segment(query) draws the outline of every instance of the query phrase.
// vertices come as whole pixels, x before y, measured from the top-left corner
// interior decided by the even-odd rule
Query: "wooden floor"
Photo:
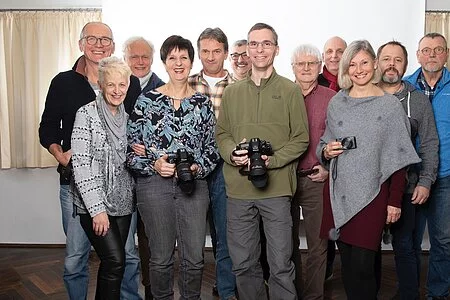
[[[16,300],[47,299],[58,300],[67,299],[62,277],[64,256],[64,248],[10,248],[0,247],[0,300],[7,300],[12,299]],[[380,291],[379,300],[388,300],[395,294],[396,288],[396,278],[394,262],[392,253],[383,253],[383,259],[382,286]],[[206,251],[205,256],[205,269],[201,296],[203,300],[217,300],[212,294],[212,287],[215,281],[214,264],[213,256],[211,251]],[[324,300],[345,300],[345,295],[340,274],[340,268],[339,255],[336,255],[334,278],[325,284],[326,295]],[[90,258],[90,277],[95,279],[99,261],[93,251]],[[94,299],[95,289],[95,280],[90,280],[89,291],[89,299]],[[425,275],[427,256],[428,255],[424,254],[423,265],[423,274]],[[421,293],[423,297],[425,291],[422,289]],[[142,286],[141,288],[141,294],[143,294]],[[421,286],[424,286],[424,279]]]

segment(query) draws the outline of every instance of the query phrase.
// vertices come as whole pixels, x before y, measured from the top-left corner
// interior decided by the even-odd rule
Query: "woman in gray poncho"
[[[348,299],[376,299],[377,290],[374,269],[375,256],[380,244],[384,225],[397,221],[401,212],[400,206],[406,178],[406,166],[420,161],[410,140],[408,119],[401,105],[395,97],[384,93],[375,83],[379,77],[373,49],[366,40],[352,42],[344,52],[339,69],[339,83],[342,89],[330,102],[327,113],[327,126],[318,148],[318,155],[324,165],[330,169],[329,185],[324,190],[324,210],[321,231],[321,237],[336,239],[341,254],[343,282]]]
[[[76,213],[80,215],[80,221],[84,230],[101,261],[98,273],[96,292],[96,299],[120,300],[120,290],[125,264],[125,245],[128,235],[132,213],[136,207],[133,201],[133,179],[125,165],[127,143],[126,128],[128,117],[123,104],[129,86],[131,71],[126,63],[115,57],[101,59],[99,66],[99,82],[100,92],[95,100],[81,107],[77,112],[71,139],[75,187],[71,184],[72,193],[76,207]]]

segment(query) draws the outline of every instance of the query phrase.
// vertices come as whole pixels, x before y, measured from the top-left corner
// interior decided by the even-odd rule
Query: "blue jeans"
[[[138,177],[136,187],[137,204],[149,242],[149,246],[151,255],[149,264],[151,289],[154,299],[173,299],[174,295],[173,287],[174,277],[175,244],[177,243],[178,255],[180,260],[178,285],[180,293],[180,299],[200,299],[201,286],[204,263],[203,253],[206,231],[206,216],[209,203],[207,184],[205,180],[196,180],[196,189],[191,195],[184,194],[177,185],[175,178],[164,178],[158,175],[146,177]]]
[[[132,216],[128,236],[125,247],[125,253],[126,257],[125,266],[125,270],[121,286],[121,291],[120,295],[122,300],[140,300],[143,298],[138,294],[139,287],[140,261],[137,248],[135,242],[135,235],[137,227],[137,211],[132,214]]]
[[[72,201],[69,197],[69,185],[60,185],[60,197],[63,227],[66,238],[66,251],[64,265],[64,276],[63,274],[64,283],[68,293],[69,299],[74,300],[78,300],[87,299],[88,283],[89,280],[88,265],[89,254],[91,249],[91,245],[80,223],[79,216],[74,214],[74,205]]]
[[[236,285],[236,280],[232,270],[232,264],[228,249],[227,236],[227,215],[226,213],[227,201],[223,171],[223,160],[221,160],[212,173],[208,177],[208,186],[210,198],[210,212],[212,215],[211,221],[213,226],[209,226],[215,231],[211,235],[215,234],[215,238],[212,243],[216,242],[215,247],[215,257],[216,271],[217,289],[221,299],[227,299],[230,297],[235,295]]]
[[[393,236],[392,244],[395,257],[396,269],[398,280],[398,285],[400,296],[402,300],[414,300],[419,299],[420,267],[421,247],[421,241],[423,234],[422,224],[420,210],[422,206],[411,203],[412,194],[404,194],[402,202],[402,210],[400,219],[395,223],[391,225],[391,232]],[[420,243],[417,237],[418,232],[420,236]]]
[[[87,299],[88,283],[89,279],[88,266],[88,262],[91,245],[80,223],[79,216],[74,214],[74,205],[68,194],[69,190],[69,185],[60,185],[60,197],[63,228],[66,235],[66,251],[63,280],[70,299],[75,300]],[[126,245],[126,263],[124,276],[121,288],[121,299],[128,300],[141,299],[138,293],[139,285],[139,259],[136,248],[133,248],[134,242],[134,233],[131,238],[131,231],[136,232],[136,218],[133,213],[133,218],[130,226],[130,230]]]
[[[450,287],[450,198],[450,176],[438,178],[431,189],[431,194],[429,199],[423,206],[424,212],[427,222],[430,241],[429,264],[427,282],[428,297],[448,296]]]

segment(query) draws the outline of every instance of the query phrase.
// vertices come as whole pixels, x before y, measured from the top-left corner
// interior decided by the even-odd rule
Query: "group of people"
[[[212,291],[221,299],[324,299],[324,281],[331,276],[336,242],[341,256],[343,282],[348,299],[377,299],[381,273],[380,250],[383,229],[390,227],[398,277],[398,292],[393,299],[419,299],[421,244],[426,222],[429,230],[430,248],[427,293],[428,299],[447,299],[450,286],[449,178],[450,174],[450,74],[444,66],[449,53],[445,37],[436,33],[427,34],[420,40],[417,57],[421,67],[412,75],[402,79],[407,67],[407,51],[401,43],[392,40],[381,46],[376,53],[368,41],[360,40],[348,44],[337,36],[326,41],[322,54],[314,45],[301,44],[293,52],[291,61],[295,82],[276,73],[273,63],[279,51],[278,36],[274,28],[262,22],[251,27],[245,40],[238,40],[229,49],[228,38],[220,28],[206,28],[197,39],[197,54],[204,68],[198,73],[190,75],[195,55],[191,41],[174,34],[161,43],[160,57],[169,78],[167,84],[151,71],[155,50],[150,42],[141,37],[132,37],[123,44],[123,60],[113,56],[115,45],[111,29],[104,23],[92,22],[84,25],[78,45],[83,53],[71,70],[58,74],[51,82],[39,130],[40,142],[59,161],[61,206],[66,243],[64,282],[70,299],[87,299],[88,258],[91,244],[101,260],[97,278],[96,299],[139,299],[139,261],[146,299],[173,299],[175,248],[180,261],[178,281],[180,299],[200,299],[206,226],[209,222],[216,267],[216,285]],[[307,241],[307,254],[304,276],[301,267],[299,225],[302,213]],[[223,68],[228,58],[234,73]],[[134,238],[136,230],[138,237],[139,256]]]

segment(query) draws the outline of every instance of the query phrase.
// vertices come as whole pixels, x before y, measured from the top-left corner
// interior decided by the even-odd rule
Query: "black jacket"
[[[44,148],[49,149],[50,145],[55,143],[61,145],[64,152],[71,149],[71,136],[77,110],[82,106],[96,99],[96,95],[86,77],[76,71],[79,61],[85,57],[81,56],[75,63],[71,70],[60,73],[53,78],[50,85],[46,99],[45,107],[41,119],[39,130],[39,135],[40,143]],[[134,103],[141,91],[139,81],[135,76],[130,76],[130,86],[124,101],[125,107],[127,107],[126,103]]]

